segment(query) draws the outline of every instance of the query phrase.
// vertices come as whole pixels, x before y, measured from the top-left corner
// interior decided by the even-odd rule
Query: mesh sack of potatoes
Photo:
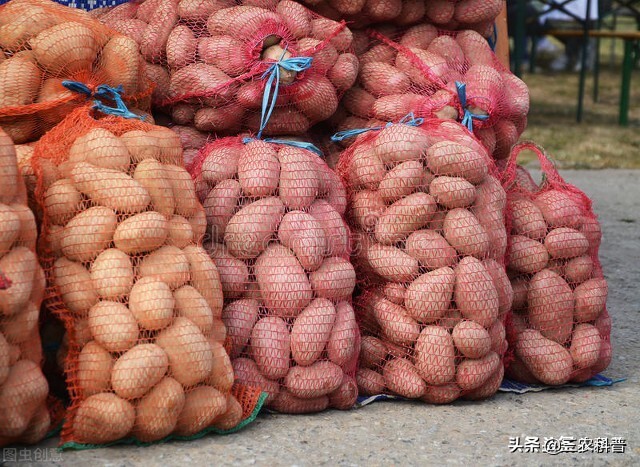
[[[303,4],[322,15],[335,20],[342,19],[347,20],[352,28],[360,29],[370,25],[389,24],[400,26],[409,26],[421,23],[434,25],[443,29],[450,30],[471,29],[477,31],[485,37],[492,37],[495,33],[494,21],[505,4],[504,0],[301,0]]]
[[[389,38],[375,31],[370,31],[370,41],[359,56],[360,68],[357,83],[345,93],[339,109],[331,120],[338,130],[369,127],[400,119],[411,111],[417,117],[451,119],[462,122],[485,146],[494,159],[506,158],[526,126],[529,103],[528,87],[500,63],[485,39],[474,31],[468,30],[451,33],[440,31],[430,25],[423,24],[392,34]]]
[[[194,183],[184,167],[179,136],[169,129],[155,126],[136,119],[103,114],[88,107],[77,109],[38,142],[32,158],[37,179],[36,196],[44,211],[40,244],[41,258],[48,280],[47,307],[66,323],[66,350],[62,355],[71,402],[61,436],[63,446],[98,445],[125,440],[151,442],[174,437],[193,437],[211,430],[228,430],[238,425],[256,406],[259,391],[240,387],[233,393],[233,368],[223,345],[227,332],[222,320],[223,295],[218,271],[201,244],[206,227],[206,215],[196,196]],[[246,390],[255,397],[244,397]]]
[[[504,214],[506,194],[495,174],[494,165],[483,146],[462,126],[455,122],[434,120],[424,122],[413,120],[363,132],[341,156],[336,169],[346,182],[348,197],[347,219],[353,231],[355,264],[361,286],[355,307],[363,337],[356,382],[362,395],[388,393],[433,403],[448,403],[460,397],[476,399],[488,397],[497,391],[503,376],[503,356],[506,349],[504,319],[511,306],[512,292],[503,262],[507,244]]]
[[[46,402],[49,391],[49,386],[41,370],[42,352],[38,326],[40,309],[45,290],[45,276],[35,253],[37,231],[34,216],[27,203],[25,187],[19,172],[15,148],[11,138],[0,128],[0,245],[0,446],[17,443],[32,444],[44,438],[51,425],[51,416]]]
[[[312,124],[329,118],[336,111],[339,96],[354,83],[359,63],[350,51],[352,36],[345,24],[320,17],[294,1],[241,1],[223,0],[208,2],[189,0],[146,0],[140,3],[120,5],[102,17],[100,21],[136,40],[144,58],[148,77],[156,83],[155,100],[170,113],[174,124],[195,126],[198,130],[230,135],[245,129],[257,131],[260,121],[260,110],[265,89],[273,95],[276,105],[264,135],[304,134]]]
[[[514,292],[513,311],[508,328],[508,338],[515,357],[507,367],[507,377],[526,383],[556,385],[572,382],[583,382],[607,368],[611,360],[612,350],[610,339],[611,319],[606,308],[608,288],[598,257],[598,251],[601,239],[601,227],[592,209],[590,199],[578,188],[564,181],[542,149],[531,143],[521,143],[515,147],[506,167],[505,184],[508,194],[508,215],[511,227],[508,260],[508,271]],[[538,156],[544,178],[539,187],[523,169],[516,166],[516,160],[521,151],[532,151]]]
[[[132,106],[146,110],[148,106],[148,97],[151,91],[145,76],[142,61],[135,42],[131,39],[110,30],[84,11],[66,7],[49,0],[13,0],[0,7],[0,124],[17,145],[35,141],[45,132],[57,124],[74,108],[83,104],[87,96],[75,93],[63,86],[64,79],[83,82],[92,90],[100,84],[115,86],[121,85],[127,102]]]
[[[339,177],[311,150],[291,145],[291,141],[271,142],[239,137],[217,139],[203,148],[191,170],[206,214],[208,234],[205,248],[214,260],[220,274],[225,301],[222,318],[227,328],[227,349],[231,358],[237,381],[263,388],[268,393],[267,406],[280,412],[295,413],[317,412],[329,408],[347,409],[353,406],[357,396],[355,373],[359,347],[359,331],[351,300],[356,281],[355,271],[350,262],[350,233],[342,216],[346,207],[345,189]]]

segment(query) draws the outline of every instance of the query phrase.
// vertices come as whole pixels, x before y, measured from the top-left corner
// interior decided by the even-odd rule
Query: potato
[[[220,276],[213,262],[203,248],[199,246],[191,245],[184,248],[183,251],[186,254],[189,264],[191,279],[191,285],[204,297],[212,311],[214,318],[219,319],[221,316],[223,305],[223,300]]]
[[[341,384],[336,390],[329,395],[329,403],[330,407],[340,410],[348,410],[352,408],[357,401],[358,393],[358,389],[355,377],[350,375],[344,374]]]
[[[568,350],[558,343],[552,340],[545,338],[539,331],[532,329],[528,329],[519,334],[515,347],[515,353],[522,361],[533,376],[544,384],[555,385],[560,385],[566,383],[571,376],[573,369],[573,363],[571,355]]]
[[[568,284],[557,274],[545,268],[532,277],[529,283],[527,298],[528,306],[528,319],[533,328],[538,329],[543,336],[563,345],[570,337],[572,328],[574,311],[574,296]]]
[[[581,369],[589,368],[597,363],[600,353],[602,342],[598,329],[592,324],[578,324],[574,329],[569,350],[575,367]]]
[[[114,365],[114,360],[109,352],[94,340],[93,340],[84,345],[77,358],[77,381],[79,396],[83,399],[98,393],[105,392],[110,390],[112,369]]]
[[[454,381],[456,374],[454,341],[451,335],[445,328],[439,326],[429,325],[423,328],[418,337],[415,346],[415,351],[414,364],[419,374],[428,385],[441,385]]]
[[[138,337],[138,327],[135,318],[126,306],[117,302],[105,300],[97,303],[89,310],[88,319],[89,328],[94,339],[107,350],[111,352],[122,352],[127,350],[134,346]]]
[[[238,180],[243,192],[249,196],[263,197],[272,195],[278,187],[280,179],[280,162],[276,148],[277,147],[272,144],[257,140],[245,144],[240,152],[237,165]],[[226,166],[221,164],[222,168]]]
[[[405,286],[402,284],[389,282],[384,285],[382,289],[382,293],[385,298],[392,302],[400,305],[404,305],[406,290]]]
[[[7,341],[4,336],[0,333],[0,386],[4,383],[8,376],[10,371],[10,367],[15,363],[11,361],[10,351],[11,345]]]
[[[174,196],[173,189],[169,179],[169,173],[165,170],[164,165],[159,162],[154,158],[143,158],[137,165],[132,178],[139,183],[149,194],[153,210],[165,216],[171,216],[174,214],[176,203]],[[153,148],[156,148],[155,144],[151,143]],[[128,134],[123,135],[122,140]]]
[[[438,176],[433,179],[429,186],[429,192],[436,200],[439,204],[449,209],[458,208],[463,208],[471,206],[476,198],[476,187],[463,178],[458,177]]]
[[[227,394],[231,391],[234,381],[234,375],[231,360],[228,355],[222,342],[211,339],[210,341],[213,354],[213,368],[211,373],[204,382],[209,385],[217,389],[223,393]]]
[[[51,223],[63,226],[80,210],[81,194],[77,191],[72,182],[68,179],[61,179],[52,183],[44,193],[43,208]]]
[[[162,246],[147,256],[139,263],[137,272],[139,277],[148,277],[157,279],[166,283],[172,290],[180,287],[190,280],[191,274],[187,255],[181,250],[172,246]]]
[[[350,304],[346,302],[341,302],[336,305],[336,319],[327,343],[327,355],[332,362],[344,368],[351,363],[355,363],[359,349],[359,338],[360,334],[354,310]]]
[[[353,193],[351,202],[350,215],[353,221],[358,228],[366,231],[370,231],[374,229],[380,215],[385,211],[386,207],[380,191],[362,190]]]
[[[70,167],[79,162],[86,162],[98,168],[109,169],[125,172],[129,168],[130,160],[130,154],[124,142],[118,138],[111,132],[103,128],[94,128],[76,139],[69,149],[68,162]]]
[[[142,184],[125,173],[115,169],[104,168],[85,162],[78,162],[72,167],[70,175],[77,190],[86,195],[95,203],[114,210],[128,214],[141,212],[146,209],[151,200],[149,193]]]
[[[170,377],[165,377],[160,381],[138,402],[136,409],[136,415],[134,427],[132,434],[140,441],[147,442],[159,440],[169,435],[174,429],[177,423],[178,418],[183,409],[185,402],[185,397],[183,388],[176,380]]]
[[[236,258],[230,254],[224,245],[213,243],[211,247],[208,247],[208,252],[215,264],[220,276],[220,281],[225,298],[230,299],[240,297],[245,292],[249,279],[249,271],[244,261]]]
[[[39,306],[32,302],[27,302],[24,308],[17,313],[7,317],[0,323],[0,330],[11,344],[21,344],[32,339],[34,335],[38,333],[38,326]]]
[[[605,337],[601,342],[600,354],[596,363],[591,369],[593,374],[597,374],[605,370],[609,365],[611,361],[612,357],[612,350],[610,341]]]
[[[186,393],[184,407],[180,415],[174,432],[179,435],[184,436],[190,436],[195,434],[212,425],[215,419],[226,412],[227,408],[227,397],[215,388],[208,386],[199,386]]]
[[[284,214],[284,206],[281,200],[275,197],[267,197],[254,202],[244,207],[229,219],[224,236],[224,241],[229,250],[235,257],[243,259],[255,258],[264,251],[268,241],[275,233]]]
[[[565,259],[578,257],[586,253],[589,248],[589,243],[586,237],[580,232],[576,230],[567,228],[557,228],[549,232],[545,238],[544,244],[551,258]]]
[[[466,357],[470,359],[478,359],[483,357],[488,354],[491,349],[492,344],[492,340],[488,331],[477,323],[473,321],[465,320],[460,322],[453,328],[452,335],[456,348]],[[498,320],[496,323],[500,323]]]
[[[233,369],[236,381],[247,386],[260,389],[262,391],[267,393],[267,397],[264,403],[270,405],[274,400],[280,391],[280,384],[276,381],[265,378],[260,372],[256,364],[253,360],[246,358],[237,358],[232,360]]]
[[[309,271],[314,271],[319,268],[322,263],[327,246],[324,230],[320,224],[314,217],[307,213],[296,210],[287,212],[282,219],[278,228],[278,239],[281,244],[292,250],[303,267]]]
[[[383,375],[386,387],[390,390],[404,397],[411,398],[419,398],[426,392],[426,384],[423,380],[414,366],[409,360],[402,358],[395,358],[386,363],[383,370]]]
[[[193,287],[189,285],[184,285],[174,291],[175,307],[175,315],[187,318],[197,326],[204,335],[209,335],[212,329],[214,317],[212,311],[203,296]]]
[[[376,190],[386,174],[386,170],[384,164],[369,143],[355,146],[351,156],[348,173],[348,185],[353,190],[364,189]]]
[[[497,368],[482,385],[477,388],[466,393],[463,397],[468,400],[475,400],[484,399],[493,396],[499,389],[503,380],[505,371],[503,365],[499,364]]]
[[[444,267],[431,271],[420,276],[411,283],[407,288],[405,296],[405,303],[406,309],[410,316],[421,324],[434,322],[441,317],[449,309],[453,296],[455,280],[455,274],[454,270],[448,267]]]
[[[504,267],[495,260],[490,258],[483,261],[483,265],[491,277],[498,294],[499,308],[499,313],[501,316],[507,313],[512,308],[513,298],[513,289]]]
[[[203,202],[209,231],[214,241],[221,242],[223,241],[229,221],[233,216],[239,205],[242,194],[242,190],[237,180],[222,180],[208,193]]]
[[[473,184],[479,184],[486,178],[488,170],[487,156],[468,147],[462,144],[449,141],[441,141],[430,146],[426,153],[427,165],[430,171],[436,175],[439,175],[463,178]]]
[[[419,265],[417,260],[395,246],[391,246],[374,243],[366,249],[366,256],[369,263],[374,272],[384,279],[395,282],[409,282],[414,280],[419,274]]]
[[[285,206],[290,209],[304,209],[310,207],[320,191],[320,182],[316,168],[315,158],[318,156],[309,151],[285,145],[280,147],[278,155],[281,168],[280,172],[279,191],[280,198]]]
[[[391,245],[406,238],[410,233],[423,227],[430,221],[436,211],[436,200],[430,195],[425,193],[419,192],[410,195],[394,203],[385,210],[380,216],[375,228],[375,235],[377,240],[381,243],[387,245]]]
[[[509,202],[509,210],[511,217],[511,225],[512,233],[516,235],[522,235],[535,240],[540,240],[545,237],[547,230],[547,226],[542,213],[534,202],[525,198],[518,198]]]
[[[290,369],[285,377],[284,384],[286,388],[293,396],[305,399],[311,399],[327,395],[336,390],[340,386],[343,376],[342,368],[329,361],[318,361],[309,366],[295,366]]]
[[[285,376],[289,370],[290,360],[291,338],[286,322],[282,319],[274,316],[268,316],[258,320],[251,333],[250,342],[250,348],[251,354],[262,374],[266,377],[272,379],[277,379]]]
[[[419,230],[410,234],[405,243],[405,252],[419,261],[421,266],[431,270],[454,265],[457,259],[457,253],[453,247],[439,234],[433,230]]]
[[[395,67],[386,63],[380,62],[365,62],[362,67],[360,73],[360,80],[365,89],[375,96],[380,96],[390,94],[402,94],[408,91],[411,85],[409,77],[404,73]],[[400,133],[394,133],[395,138],[391,141],[404,141],[404,138],[411,142],[410,136]],[[408,126],[405,128],[410,128],[417,131],[417,129]],[[398,149],[398,153],[402,153],[402,149]],[[426,136],[422,137],[426,140]]]
[[[606,280],[601,278],[595,278],[588,280],[577,286],[574,290],[575,304],[574,317],[577,322],[582,323],[596,320],[605,309],[608,292],[608,286]]]
[[[385,389],[385,381],[383,375],[373,370],[365,368],[358,368],[356,375],[356,379],[359,391],[363,395],[371,396],[372,395],[377,395],[383,393]]]
[[[421,185],[423,181],[423,167],[421,161],[407,161],[398,165],[387,173],[379,183],[378,192],[383,201],[387,203],[392,203],[404,197],[409,195],[418,189]]]
[[[169,221],[168,226],[168,234],[166,244],[171,246],[175,246],[179,248],[183,248],[192,243],[200,241],[195,239],[194,238],[193,229],[191,223],[185,218],[175,214]]]
[[[511,237],[511,246],[508,261],[508,267],[513,270],[518,272],[530,274],[537,273],[547,266],[549,259],[548,250],[539,242],[524,236],[516,235]]]
[[[175,300],[170,288],[165,282],[153,277],[144,277],[137,280],[131,290],[129,297],[129,308],[140,328],[147,330],[158,330],[166,327],[172,322]]]
[[[34,253],[26,247],[20,246],[14,248],[0,259],[0,271],[11,281],[11,285],[8,289],[0,290],[0,313],[9,316],[20,313],[27,304],[33,291],[34,279],[39,268],[38,262]]]
[[[420,330],[419,324],[410,316],[404,308],[391,302],[384,298],[380,298],[374,303],[373,310],[374,315],[377,322],[381,327],[384,338],[392,343],[402,346],[411,347],[418,337]]]
[[[375,369],[381,366],[387,354],[387,347],[383,341],[373,336],[362,336],[361,342],[359,366],[362,368],[371,368]]]
[[[193,233],[192,242],[202,244],[204,236],[207,230],[207,223],[206,214],[204,209],[200,204],[195,214],[191,217],[187,219],[191,225]]]
[[[300,413],[311,413],[324,411],[329,407],[329,396],[323,396],[311,398],[301,398],[297,397],[285,390],[278,393],[274,400],[270,403],[269,407],[279,412],[295,414]]]
[[[313,293],[308,279],[302,267],[291,250],[281,245],[271,244],[258,258],[254,266],[254,274],[259,285],[261,294],[264,304],[273,314],[285,317],[296,317],[311,300]]]
[[[432,404],[449,404],[460,397],[461,390],[454,382],[436,386],[427,386],[426,392],[421,398],[422,401]]]
[[[305,366],[310,365],[320,358],[326,346],[333,329],[337,314],[334,306],[329,300],[321,298],[317,298],[308,305],[298,316],[295,320],[292,327],[290,339],[291,353],[293,358],[297,364]]]
[[[465,318],[475,321],[483,327],[488,327],[498,318],[499,312],[499,302],[498,293],[491,277],[483,263],[471,256],[467,256],[461,260],[455,270],[455,276],[454,299],[457,307]]]
[[[112,241],[116,227],[117,221],[116,215],[110,208],[99,206],[95,206],[79,213],[67,223],[61,235],[61,246],[62,254],[71,260],[83,262],[87,262],[96,258],[101,252],[107,248]]]
[[[490,352],[483,357],[476,359],[466,358],[459,363],[456,373],[456,384],[464,391],[470,391],[481,387],[496,371],[501,364],[500,357],[494,352]]]
[[[562,191],[555,189],[542,192],[534,198],[534,202],[538,207],[550,229],[561,227],[578,228],[582,225],[582,211],[580,207],[570,195]]]
[[[154,386],[162,380],[166,373],[169,365],[169,361],[167,355],[162,348],[155,344],[147,343],[136,345],[119,357],[113,366],[111,377],[111,385],[116,394],[122,398],[130,400],[137,399],[144,396]]]
[[[356,274],[351,262],[345,259],[336,257],[329,257],[324,260],[318,269],[312,272],[309,276],[310,283],[317,297],[330,299],[336,301],[349,299],[353,292],[356,282]]]
[[[214,365],[211,344],[195,324],[185,317],[176,317],[172,325],[162,330],[156,338],[156,344],[164,350],[169,360],[169,374],[185,387],[193,386],[201,382],[210,375]]]
[[[116,300],[128,295],[133,285],[134,277],[133,267],[129,256],[118,249],[111,248],[104,251],[97,256],[91,265],[90,270],[90,276],[93,283],[93,288],[101,299]]]
[[[456,208],[451,210],[446,214],[443,225],[444,236],[448,243],[452,246],[462,255],[474,256],[478,258],[483,258],[488,254],[490,246],[490,240],[486,229],[480,223],[475,215],[468,210],[461,208]]]
[[[327,243],[327,251],[326,256],[336,256],[343,257],[348,256],[351,252],[350,237],[350,231],[340,213],[330,204],[327,201],[318,199],[310,207],[309,212],[321,225],[324,230]]]
[[[579,284],[591,278],[594,268],[593,260],[587,254],[570,259],[566,264],[564,270],[565,279],[570,283]]]
[[[165,163],[164,168],[167,173],[170,184],[172,188],[173,194],[176,204],[175,213],[187,217],[193,216],[197,209],[198,202],[195,190],[195,185],[189,173],[183,167]],[[176,138],[175,133],[171,132]]]

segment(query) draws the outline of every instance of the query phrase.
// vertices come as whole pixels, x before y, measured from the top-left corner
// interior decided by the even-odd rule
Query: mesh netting
[[[607,368],[611,360],[612,350],[610,340],[611,320],[606,309],[608,289],[598,257],[601,234],[600,225],[592,209],[590,200],[581,190],[563,180],[543,151],[532,143],[522,143],[515,147],[506,167],[505,177],[508,194],[508,212],[512,223],[508,259],[508,270],[514,293],[513,312],[508,331],[510,345],[514,350],[514,358],[506,371],[510,378],[523,382],[559,385],[568,382],[583,382]],[[533,151],[538,157],[544,177],[542,184],[538,187],[525,170],[515,164],[519,153],[525,150]]]
[[[13,0],[0,8],[0,125],[13,139],[16,145],[36,140],[59,122],[72,110],[85,102],[87,96],[72,92],[62,85],[63,80],[73,80],[85,83],[91,91],[101,84],[123,87],[125,99],[131,106],[146,110],[150,91],[136,43],[127,37],[114,33],[83,11],[63,6],[49,0]]]
[[[495,19],[505,5],[505,0],[304,0],[301,2],[320,14],[333,19],[347,19],[353,28],[362,28],[370,25],[382,23],[390,23],[400,26],[409,26],[420,23],[434,24],[441,28],[450,30],[467,29],[473,29],[487,37],[494,34],[493,28]]]
[[[315,123],[331,116],[337,108],[339,96],[354,83],[359,63],[350,51],[352,36],[345,24],[320,17],[294,1],[217,1],[205,3],[191,1],[147,0],[141,3],[120,5],[101,17],[101,21],[136,41],[143,56],[148,77],[157,84],[155,95],[158,104],[165,107],[176,124],[193,126],[199,130],[221,134],[235,134],[241,129],[259,131],[261,124],[260,111],[265,88],[272,94],[275,104],[268,124],[264,130],[265,135],[303,134]]]
[[[9,136],[0,127],[0,351],[0,442],[0,446],[16,443],[34,444],[44,438],[51,425],[51,416],[46,402],[49,391],[47,382],[41,370],[42,352],[38,327],[40,308],[45,289],[45,277],[35,253],[36,239],[36,227],[34,215],[27,205],[25,186],[19,172],[15,148]]]
[[[485,398],[496,392],[503,376],[502,358],[506,349],[504,319],[511,306],[512,292],[503,262],[507,244],[504,214],[506,195],[494,172],[494,165],[483,146],[462,126],[454,122],[437,120],[415,125],[396,124],[361,134],[341,156],[337,168],[347,185],[348,201],[347,218],[353,232],[355,263],[361,291],[356,302],[357,317],[363,333],[357,381],[361,395],[389,393],[436,403],[450,402],[460,397]]]
[[[62,441],[95,445],[131,438],[144,442],[160,440],[169,435],[191,436],[211,427],[237,425],[248,408],[242,406],[230,392],[234,381],[233,368],[223,345],[227,333],[222,318],[223,299],[219,273],[201,244],[206,227],[206,215],[196,196],[194,183],[184,167],[180,137],[169,129],[113,116],[95,119],[89,107],[77,109],[38,142],[32,158],[37,179],[36,196],[43,212],[40,252],[48,281],[46,306],[64,321],[67,335],[61,354],[71,400],[62,434]]]
[[[468,127],[496,159],[506,158],[526,126],[526,118],[529,108],[529,94],[526,85],[501,64],[484,38],[476,32],[468,30],[450,33],[437,30],[434,26],[421,24],[396,34],[392,40],[375,31],[369,31],[372,41],[359,56],[360,70],[357,84],[346,92],[341,102],[341,107],[331,120],[338,130],[370,127],[390,121],[395,122],[411,111],[418,117],[459,120]]]
[[[329,407],[349,409],[356,401],[355,367],[358,354],[360,336],[351,297],[356,281],[355,271],[350,262],[350,233],[342,217],[346,207],[345,189],[339,178],[313,151],[282,144],[232,137],[216,140],[203,148],[191,170],[207,217],[208,241],[204,244],[220,272],[225,305],[222,316],[228,331],[226,346],[232,361],[237,381],[262,388],[268,395],[266,406],[281,412],[298,413],[321,411]]]

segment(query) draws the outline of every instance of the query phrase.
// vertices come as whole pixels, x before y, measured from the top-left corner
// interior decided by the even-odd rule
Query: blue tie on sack
[[[397,123],[389,122],[383,127],[381,126],[357,129],[346,130],[335,133],[330,139],[334,142],[342,141],[348,138],[354,137],[367,132],[372,131],[380,130],[386,127],[389,127],[393,125],[401,124],[413,126],[421,126],[424,122],[424,118],[415,118],[413,112],[410,112],[401,119]]]
[[[116,106],[111,108],[95,98],[93,108],[105,114],[131,119],[135,118],[144,121],[145,117],[129,111],[121,96],[124,92],[122,85],[115,88],[107,85],[99,85],[94,93],[84,84],[78,81],[64,80],[62,83],[63,86],[73,92],[86,95],[88,98],[97,97],[114,101]]]
[[[470,111],[467,106],[466,89],[466,84],[457,81],[455,82],[461,107],[462,107],[464,111],[464,115],[461,124],[467,127],[469,132],[473,133],[473,119],[484,121],[489,120],[489,115],[485,115],[475,114]]]

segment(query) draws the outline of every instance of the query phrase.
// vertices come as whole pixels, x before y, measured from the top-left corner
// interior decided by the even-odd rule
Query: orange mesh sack
[[[16,443],[33,444],[43,439],[52,423],[46,402],[49,391],[49,386],[41,370],[42,352],[38,327],[40,308],[45,288],[45,277],[35,253],[37,231],[34,216],[27,204],[24,184],[19,174],[15,149],[13,143],[6,133],[0,129],[0,369],[0,446]]]
[[[424,124],[418,120],[403,124],[393,124],[361,134],[340,158],[337,169],[346,182],[348,195],[347,219],[353,231],[355,263],[361,285],[356,310],[363,335],[357,377],[360,393],[364,395],[387,393],[434,403],[448,403],[460,397],[476,399],[489,397],[497,391],[503,376],[502,358],[506,349],[504,319],[511,306],[512,292],[503,261],[507,244],[504,214],[506,194],[494,173],[494,166],[485,149],[463,126],[451,121],[428,121]]]
[[[169,129],[115,116],[95,119],[89,107],[78,109],[37,143],[33,159],[38,182],[36,195],[43,208],[41,254],[49,285],[46,305],[64,321],[67,335],[64,362],[71,402],[61,436],[64,446],[98,445],[126,439],[149,443],[173,436],[190,437],[208,430],[233,428],[255,408],[257,398],[245,398],[243,407],[231,393],[234,378],[231,363],[223,345],[227,331],[221,319],[223,300],[219,272],[200,243],[207,225],[204,210],[197,199],[193,181],[182,165],[182,150],[179,137]]]
[[[440,28],[449,30],[472,29],[488,37],[494,34],[494,21],[505,4],[505,0],[303,0],[302,2],[318,13],[332,19],[346,19],[353,28],[359,29],[372,24],[385,23],[391,23],[400,26],[408,26],[420,23],[426,23],[435,25]]]
[[[0,126],[19,144],[37,140],[43,133],[57,124],[74,108],[84,103],[86,96],[74,93],[61,85],[64,80],[80,81],[92,89],[101,84],[116,86],[122,85],[127,100],[131,105],[143,108],[149,104],[143,99],[149,92],[136,43],[131,39],[113,32],[81,10],[66,7],[49,0],[13,0],[0,8]]]
[[[147,0],[139,4],[126,4],[118,6],[101,18],[106,24],[136,40],[146,61],[147,74],[157,85],[155,99],[170,112],[174,123],[220,134],[236,134],[242,129],[259,131],[261,119],[260,112],[265,86],[272,97],[275,106],[264,135],[304,134],[312,124],[330,117],[336,110],[339,96],[354,83],[359,63],[354,55],[349,52],[353,37],[345,25],[316,15],[294,1],[243,1],[219,0],[206,3],[183,0]]]
[[[500,63],[485,39],[476,32],[468,30],[445,34],[430,25],[421,24],[410,28],[396,36],[394,41],[374,31],[369,32],[373,40],[365,53],[359,55],[360,69],[357,84],[346,92],[341,104],[343,108],[332,120],[339,130],[375,126],[391,121],[397,121],[411,111],[417,117],[451,119],[462,122],[485,146],[495,159],[506,158],[525,127],[529,104],[528,87]]]
[[[611,360],[612,350],[610,341],[611,321],[606,308],[608,289],[598,257],[601,234],[600,225],[592,209],[590,199],[578,188],[564,181],[542,149],[531,143],[522,143],[515,147],[508,162],[505,174],[511,230],[508,267],[514,293],[513,314],[508,331],[510,345],[514,350],[514,359],[507,369],[508,378],[535,384],[559,385],[568,382],[583,382],[607,368]],[[539,158],[544,178],[539,188],[516,167],[516,159],[521,151],[532,150]]]
[[[226,303],[222,315],[227,328],[227,349],[232,360],[237,381],[262,388],[268,393],[267,406],[280,412],[295,413],[317,412],[329,407],[347,409],[353,406],[357,396],[355,372],[359,346],[359,331],[351,299],[356,280],[355,271],[349,260],[350,233],[342,216],[346,207],[345,189],[338,176],[311,150],[282,143],[235,137],[216,140],[203,148],[192,171],[206,212],[209,241],[205,245],[220,273]]]

